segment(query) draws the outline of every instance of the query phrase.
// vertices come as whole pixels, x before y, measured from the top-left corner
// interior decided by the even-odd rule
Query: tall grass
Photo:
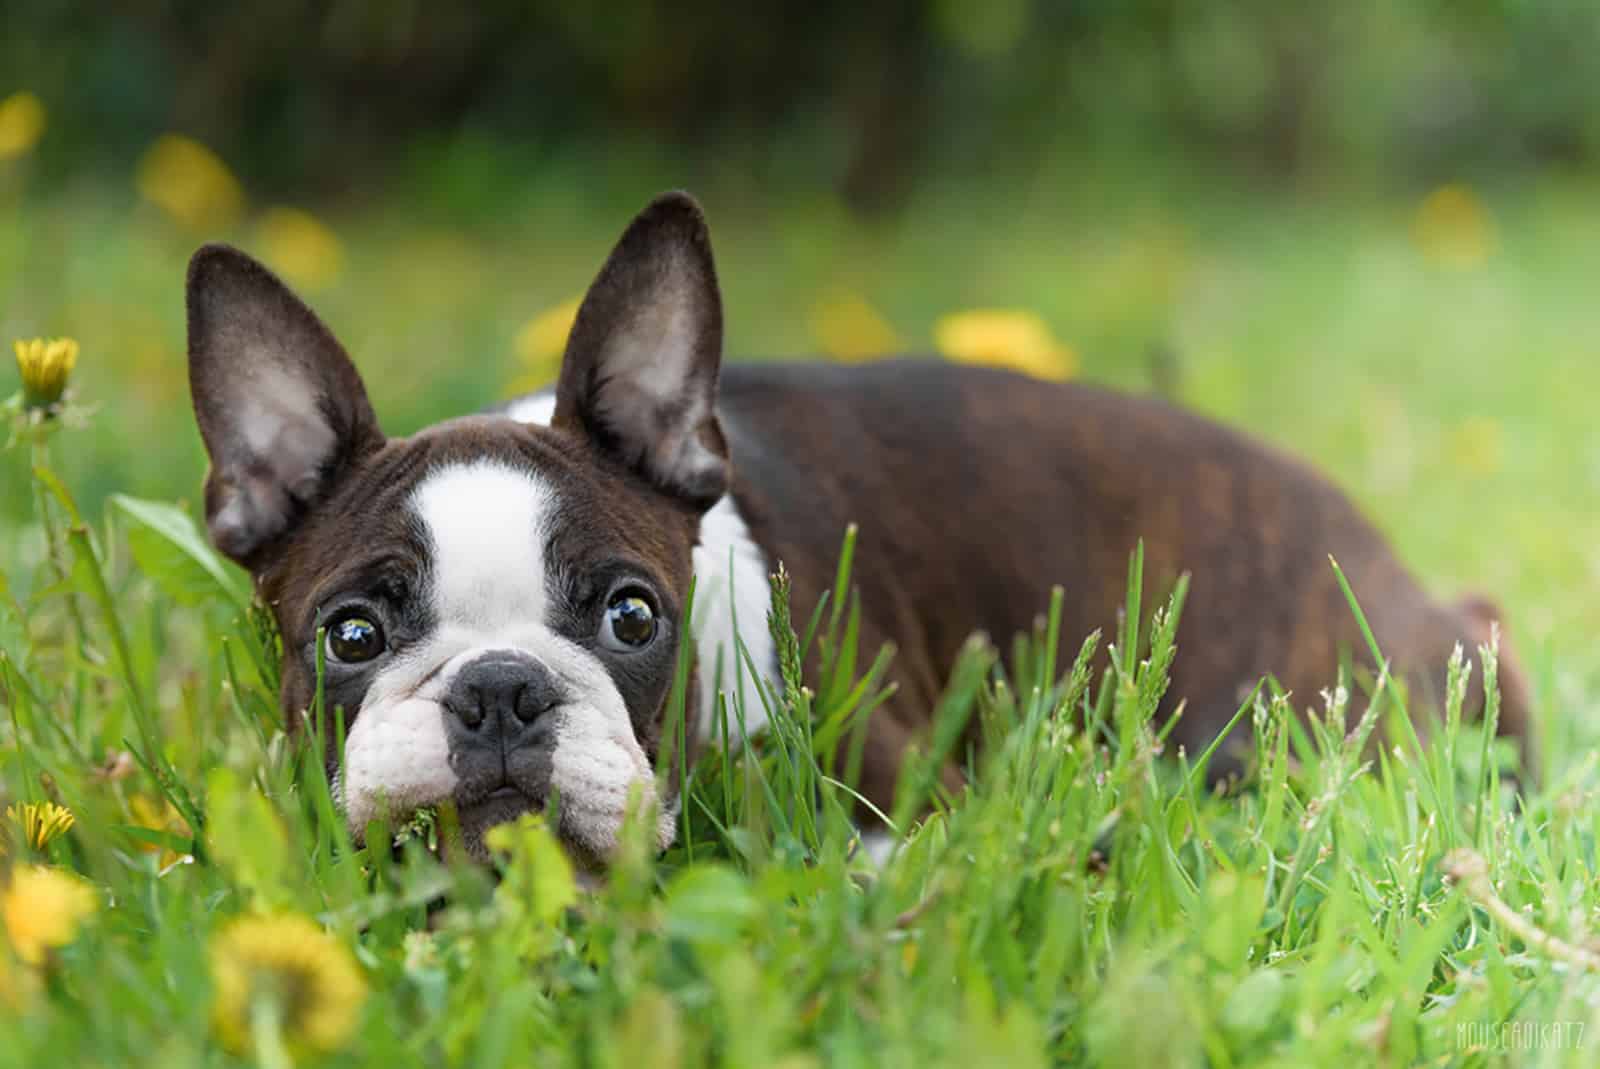
[[[828,598],[792,617],[786,576],[775,575],[770,620],[783,686],[719,704],[722,740],[761,706],[771,728],[758,742],[713,749],[689,773],[664,760],[684,791],[677,845],[656,858],[641,821],[631,826],[604,885],[582,889],[548,830],[531,820],[499,834],[500,878],[429,849],[449,825],[370,830],[364,847],[353,843],[334,805],[319,750],[286,733],[276,710],[276,639],[180,509],[122,498],[92,530],[43,462],[36,473],[61,524],[67,566],[24,605],[0,590],[3,795],[8,803],[59,801],[77,816],[73,830],[35,851],[8,822],[7,868],[43,863],[82,874],[97,905],[74,939],[28,966],[0,946],[0,1065],[449,1064],[810,1066],[1107,1065],[1590,1064],[1600,995],[1590,934],[1599,903],[1592,757],[1520,801],[1497,775],[1492,723],[1462,722],[1465,661],[1456,659],[1442,732],[1382,734],[1394,691],[1383,679],[1345,732],[1351,689],[1332,679],[1322,709],[1302,723],[1285,697],[1258,689],[1226,729],[1254,731],[1248,774],[1227,792],[1207,789],[1207,752],[1170,752],[1158,712],[1181,633],[1182,583],[1147,617],[1140,555],[1131,559],[1126,612],[1114,639],[1060,635],[1061,591],[1007,656],[979,637],[965,648],[889,812],[870,817],[853,791],[863,727],[885,696],[890,652],[860,649],[850,533]],[[296,1045],[295,987],[264,977],[238,1054],[218,1048],[214,952],[234,917],[306,914],[353,954],[370,990],[351,1035],[325,1056]],[[861,822],[892,827],[894,848],[880,865],[862,847]],[[945,760],[965,763],[969,785],[956,795],[937,787]]]

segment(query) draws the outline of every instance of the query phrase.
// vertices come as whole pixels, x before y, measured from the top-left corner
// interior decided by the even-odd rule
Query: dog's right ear
[[[354,461],[381,446],[384,440],[359,375],[340,345],[315,314],[266,268],[240,251],[224,245],[205,245],[192,257],[188,272],[187,303],[190,386],[198,425],[212,464],[205,491],[207,524],[212,540],[221,551],[251,570],[258,570],[268,551],[306,510],[324,498]]]

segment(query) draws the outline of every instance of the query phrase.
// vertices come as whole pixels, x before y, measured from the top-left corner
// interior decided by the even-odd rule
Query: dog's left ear
[[[582,430],[599,446],[663,490],[701,508],[709,507],[726,491],[729,477],[727,448],[715,411],[722,342],[721,303],[706,223],[697,203],[685,193],[665,193],[654,200],[628,227],[585,296],[570,335],[558,383],[553,426]]]
[[[361,458],[380,448],[384,440],[360,377],[339,343],[311,310],[263,266],[239,250],[209,244],[191,259],[187,291],[190,384],[197,422],[212,465],[205,491],[208,530],[217,548],[258,574],[306,511],[326,498]]]

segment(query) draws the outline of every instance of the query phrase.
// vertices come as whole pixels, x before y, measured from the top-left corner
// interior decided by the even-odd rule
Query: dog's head
[[[190,374],[195,413],[212,464],[204,495],[208,528],[217,547],[249,570],[278,623],[284,645],[283,705],[293,724],[312,706],[319,655],[323,662],[328,762],[352,830],[360,836],[371,819],[453,800],[469,851],[481,855],[484,830],[557,798],[558,832],[575,854],[598,863],[610,853],[629,804],[653,805],[660,846],[672,837],[671,778],[653,774],[675,667],[698,522],[729,484],[728,453],[715,413],[722,330],[718,288],[705,223],[692,198],[670,193],[657,199],[629,226],[582,302],[565,354],[548,428],[487,415],[453,420],[407,438],[385,437],[350,358],[319,319],[265,268],[235,249],[208,245],[191,260],[187,289]],[[334,738],[335,708],[347,724],[342,764]]]

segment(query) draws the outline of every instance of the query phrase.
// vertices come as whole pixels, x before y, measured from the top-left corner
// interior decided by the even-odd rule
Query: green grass
[[[577,891],[537,826],[508,835],[504,880],[437,862],[414,840],[401,857],[351,847],[316,764],[285,737],[275,709],[272,641],[245,610],[245,584],[197,541],[187,511],[148,503],[193,498],[202,471],[181,377],[181,264],[194,241],[101,190],[27,204],[0,238],[6,334],[71,333],[84,342],[78,393],[99,410],[36,456],[20,446],[0,456],[1,795],[7,802],[58,798],[78,823],[37,858],[12,837],[11,862],[45,861],[79,872],[95,890],[96,915],[42,967],[0,970],[0,1065],[232,1064],[213,1038],[210,948],[233,917],[264,910],[309,914],[354,955],[371,993],[335,1064],[754,1065],[1104,1064],[1109,1065],[1589,1064],[1599,1039],[1592,939],[1600,904],[1594,756],[1600,657],[1594,654],[1600,373],[1592,289],[1600,267],[1592,193],[1573,185],[1486,196],[1500,224],[1496,255],[1469,272],[1431,265],[1411,241],[1410,201],[1290,200],[1210,190],[1130,194],[1112,211],[1087,179],[1082,190],[1030,190],[996,204],[928,194],[894,229],[854,227],[823,205],[712,204],[735,353],[805,352],[810,302],[835,288],[866,295],[917,346],[939,313],[992,303],[1036,308],[1082,352],[1087,376],[1142,390],[1153,342],[1177,353],[1181,398],[1313,458],[1348,485],[1434,589],[1480,586],[1505,602],[1549,728],[1548,777],[1520,806],[1489,772],[1484,729],[1451,716],[1427,747],[1388,738],[1369,767],[1356,740],[1316,727],[1294,733],[1282,703],[1246,706],[1257,757],[1241,789],[1222,797],[1201,788],[1201,755],[1162,752],[1155,711],[1172,645],[1188,643],[1178,611],[1130,580],[1133,632],[1105,636],[1115,668],[1105,679],[1047,657],[1049,630],[1004,655],[975,644],[955,671],[926,752],[911,759],[894,813],[910,838],[881,871],[852,853],[847,767],[812,756],[852,733],[878,692],[877,650],[854,650],[848,582],[822,610],[776,601],[774,627],[789,664],[760,760],[701,762],[677,847],[661,860],[632,845],[600,891]],[[315,300],[369,372],[379,410],[395,431],[488,401],[515,372],[510,336],[528,316],[581,289],[627,212],[620,198],[535,204],[487,228],[380,213],[333,217],[348,249],[343,281]],[[932,759],[974,717],[991,743],[963,797],[927,801]],[[273,1064],[301,1054],[262,1002],[242,1062]],[[814,642],[828,651],[821,678],[795,678],[797,648]],[[5,975],[28,988],[21,1010],[7,1005]],[[36,487],[58,529],[53,563]],[[138,754],[115,776],[102,768],[118,750]]]

